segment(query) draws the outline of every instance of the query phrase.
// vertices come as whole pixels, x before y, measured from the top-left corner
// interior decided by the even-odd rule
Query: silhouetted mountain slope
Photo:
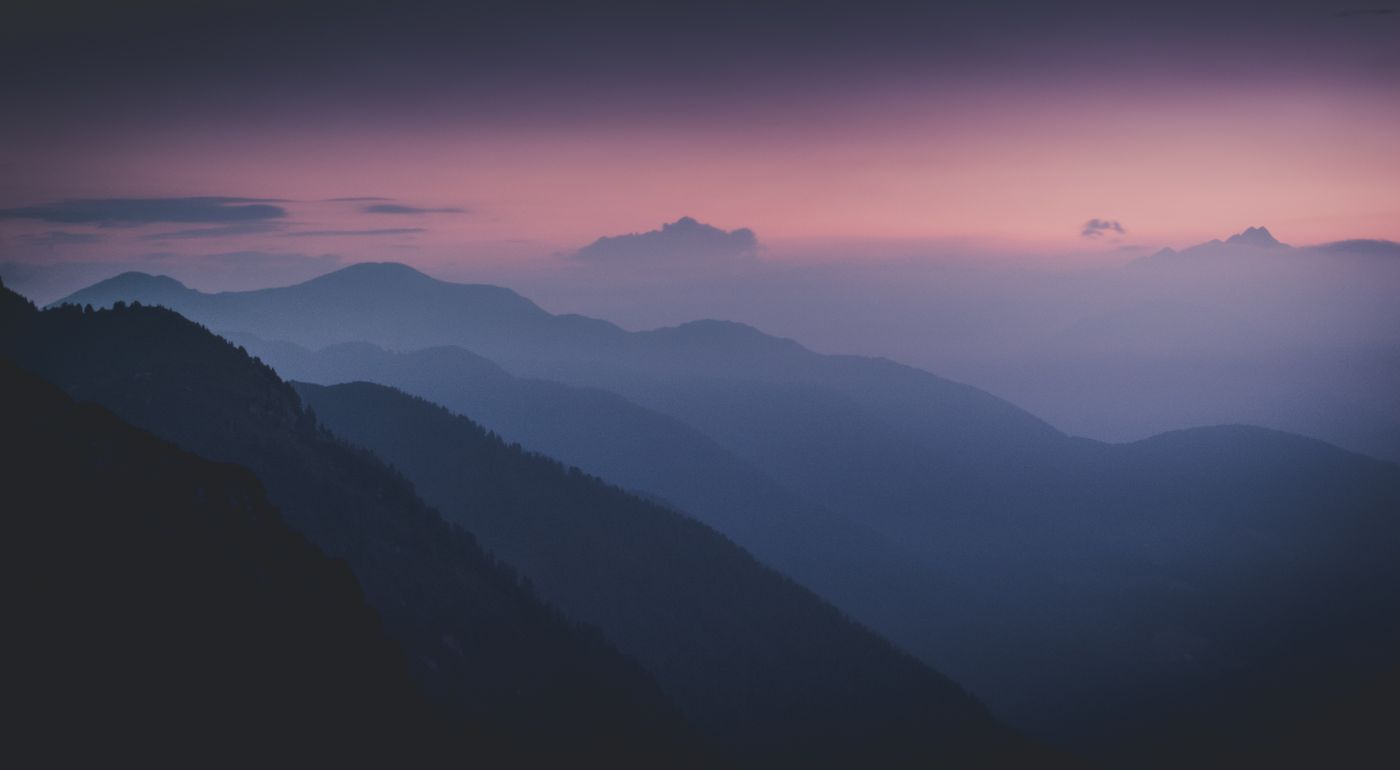
[[[0,358],[0,468],[4,496],[3,592],[6,614],[5,700],[10,704],[10,749],[55,764],[102,761],[124,763],[219,760],[244,762],[330,760],[423,761],[427,751],[446,748],[427,702],[413,688],[403,656],[387,637],[345,564],[327,558],[283,522],[252,475],[241,468],[208,462],[124,424],[100,407],[76,404],[56,388]]]
[[[578,628],[538,602],[513,574],[486,555],[471,536],[444,521],[418,499],[409,484],[365,451],[351,448],[320,429],[302,409],[296,394],[267,368],[224,341],[166,309],[135,307],[89,313],[73,307],[12,317],[0,330],[0,351],[56,383],[77,399],[100,403],[127,420],[210,459],[240,463],[255,472],[288,522],[331,556],[347,561],[390,636],[404,648],[414,680],[447,712],[502,739],[511,751],[621,763],[680,763],[689,744],[679,718],[649,677],[593,631]]]
[[[709,528],[546,458],[510,446],[467,419],[429,403],[378,385],[357,383],[332,387],[297,385],[306,402],[333,431],[371,449],[402,470],[431,503],[479,536],[484,545],[529,576],[541,594],[572,616],[598,627],[652,672],[691,720],[740,755],[757,759],[763,765],[916,767],[956,757],[959,766],[1045,761],[992,721],[979,705],[946,680],[845,618],[807,591],[766,568]]]
[[[361,380],[393,386],[468,416],[508,439],[640,493],[658,497],[720,531],[769,565],[790,576],[896,642],[932,652],[926,658],[936,665],[938,648],[951,646],[961,632],[942,621],[951,606],[965,601],[967,595],[950,577],[864,526],[791,493],[690,426],[603,390],[514,377],[493,363],[460,348],[442,347],[395,354],[364,343],[343,343],[313,353],[290,343],[269,342],[244,335],[235,337],[285,377],[324,385]],[[872,490],[866,500],[878,499]]]

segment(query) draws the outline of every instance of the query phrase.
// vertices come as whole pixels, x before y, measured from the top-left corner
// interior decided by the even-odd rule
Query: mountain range
[[[723,524],[723,501],[679,500],[683,473],[633,462],[639,454],[709,458],[696,465],[758,480],[739,506],[763,516],[775,542],[805,529],[827,552],[843,553],[838,527],[863,534],[849,564],[868,563],[870,553],[895,554],[910,567],[878,572],[862,591],[851,581],[795,572],[774,549],[751,547],[755,555],[796,577],[965,686],[1018,727],[1141,764],[1199,759],[1201,751],[1248,750],[1246,732],[1230,729],[1247,715],[1384,666],[1395,647],[1400,469],[1308,439],[1244,426],[1192,429],[1120,446],[1069,437],[1020,408],[976,389],[885,360],[822,355],[740,324],[706,321],[647,332],[628,332],[600,320],[550,314],[504,288],[443,283],[401,265],[354,266],[294,287],[208,296],[151,276],[123,275],[72,296],[72,303],[158,302],[237,339],[257,339],[271,360],[324,381],[366,379],[404,387],[500,429],[505,439],[567,448],[586,469],[588,438],[623,471],[626,487],[718,526],[746,546],[743,527]],[[589,427],[501,417],[511,409],[544,410],[550,402]],[[577,419],[588,398],[632,419]],[[361,346],[310,353],[281,343],[310,348],[364,342],[396,353]],[[884,585],[886,604],[862,603]],[[509,398],[472,384],[493,381]],[[764,513],[764,500],[788,502]]]
[[[887,767],[918,766],[954,759],[965,766],[998,766],[1017,756],[1043,761],[1052,756],[999,724],[959,688],[752,558],[717,533],[674,512],[494,443],[476,426],[429,411],[423,419],[445,438],[419,442],[446,477],[416,477],[450,515],[451,524],[420,500],[407,478],[329,432],[292,389],[243,351],[166,309],[129,305],[89,313],[72,306],[39,312],[9,293],[0,325],[0,354],[133,423],[201,455],[242,464],[258,475],[290,524],[330,556],[345,560],[406,658],[415,683],[450,725],[495,739],[491,755],[596,759],[612,764],[736,763],[769,766],[847,766],[858,758],[876,758]],[[386,417],[413,415],[415,401],[382,389],[367,393]],[[521,578],[482,549],[483,541],[459,528],[465,522],[525,572]],[[308,392],[319,406],[333,411],[335,393]]]

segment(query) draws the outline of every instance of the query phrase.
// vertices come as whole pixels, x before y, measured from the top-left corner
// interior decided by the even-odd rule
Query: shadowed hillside
[[[56,388],[0,359],[4,432],[0,432],[6,531],[3,561],[8,643],[6,696],[17,707],[12,736],[53,761],[88,761],[99,748],[108,760],[167,761],[219,757],[244,761],[375,758],[420,761],[449,746],[433,711],[411,684],[407,666],[343,563],[327,558],[283,522],[252,475],[241,468],[208,462],[124,424],[100,407],[76,404]],[[458,747],[466,753],[474,747],[465,724]]]
[[[476,725],[505,751],[519,757],[591,757],[612,763],[683,762],[695,749],[677,715],[650,678],[592,630],[578,628],[538,602],[513,573],[485,554],[471,536],[446,522],[419,500],[410,485],[371,455],[344,444],[317,426],[288,385],[236,348],[166,309],[131,307],[88,314],[74,307],[39,313],[11,293],[0,289],[0,351],[65,389],[75,399],[99,403],[130,422],[210,459],[242,464],[257,475],[290,524],[329,555],[347,562],[390,636],[403,650],[414,681],[448,718],[464,725]]]
[[[528,575],[542,595],[575,617],[595,625],[652,671],[694,723],[738,748],[741,755],[836,767],[870,763],[881,767],[916,766],[956,756],[959,766],[1047,761],[987,718],[981,707],[948,682],[845,618],[803,589],[762,566],[709,528],[540,456],[509,446],[464,417],[382,386],[356,383],[328,388],[298,384],[302,396],[332,430],[375,451],[404,472],[436,507],[481,537],[483,544]]]

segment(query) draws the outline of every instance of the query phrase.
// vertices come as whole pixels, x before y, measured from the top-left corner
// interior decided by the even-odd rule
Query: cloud
[[[574,253],[577,259],[595,263],[694,263],[702,260],[712,263],[716,261],[746,261],[756,257],[760,244],[753,231],[747,228],[726,231],[698,221],[688,216],[665,225],[659,230],[615,236],[602,237]]]
[[[415,227],[409,228],[385,228],[375,229],[299,231],[285,233],[285,237],[312,237],[335,236],[377,236],[400,235],[426,232],[427,228]]]
[[[25,234],[17,236],[16,240],[29,245],[51,247],[69,245],[80,245],[96,243],[104,240],[103,236],[91,233],[79,233],[63,231],[51,231],[41,234]]]
[[[144,236],[142,240],[177,240],[236,236],[254,234],[260,234],[277,231],[283,228],[282,223],[258,221],[222,226],[156,233]]]
[[[1400,243],[1377,239],[1353,239],[1322,244],[1311,248],[1317,251],[1333,254],[1342,254],[1394,258],[1400,259]]]
[[[286,211],[271,199],[205,196],[205,197],[73,199],[16,208],[0,209],[0,219],[28,219],[67,224],[95,224],[101,226],[126,226],[165,222],[178,223],[224,223],[258,221],[286,217]]]
[[[337,197],[325,199],[328,202],[365,202],[392,201],[392,198],[373,196],[351,196],[347,197]]]
[[[434,213],[452,213],[461,214],[468,213],[467,209],[450,207],[438,208],[424,208],[392,203],[369,205],[363,208],[363,212],[375,214],[407,214],[412,215]]]
[[[1125,228],[1116,220],[1106,220],[1094,218],[1086,222],[1081,229],[1081,236],[1088,238],[1097,238],[1101,236],[1106,232],[1113,232],[1121,235],[1126,233]]]

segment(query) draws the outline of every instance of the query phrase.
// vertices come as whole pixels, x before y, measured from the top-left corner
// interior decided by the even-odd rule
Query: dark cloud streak
[[[364,213],[398,215],[411,215],[437,213],[444,213],[461,214],[468,213],[466,209],[452,207],[434,208],[417,207],[393,203],[387,203],[367,206],[363,208]]]
[[[286,217],[286,211],[272,199],[202,196],[203,197],[74,199],[0,210],[0,219],[26,219],[65,224],[91,224],[101,226],[130,226],[158,223],[209,223],[246,222]]]
[[[284,225],[276,222],[250,222],[224,226],[155,233],[143,236],[143,240],[178,240],[264,234],[281,230]]]
[[[103,236],[92,233],[78,233],[63,231],[50,231],[42,234],[26,234],[18,236],[17,240],[30,245],[45,246],[52,247],[70,245],[83,245],[95,243],[105,240]]]
[[[329,237],[352,236],[379,236],[402,235],[426,232],[426,228],[416,227],[412,228],[389,228],[350,230],[323,230],[286,232],[283,237]]]

